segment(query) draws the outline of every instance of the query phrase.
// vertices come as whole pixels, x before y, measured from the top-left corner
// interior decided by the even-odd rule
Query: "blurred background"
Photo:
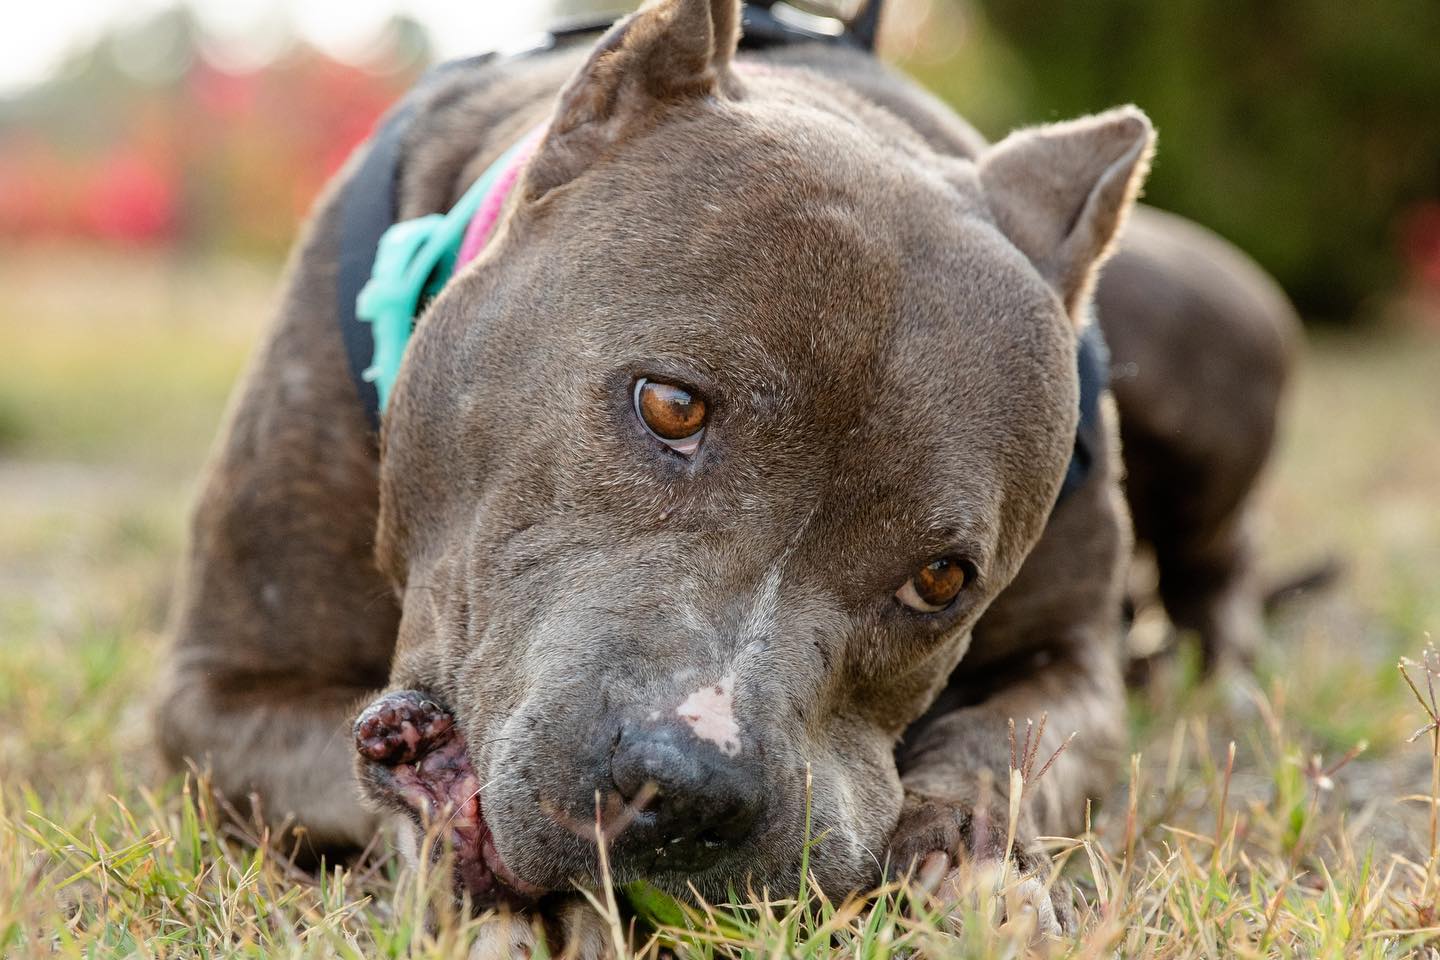
[[[186,509],[231,389],[268,318],[286,251],[310,203],[382,111],[433,60],[518,44],[557,18],[596,12],[605,0],[289,0],[46,0],[10,14],[0,34],[0,647],[0,779],[32,784],[46,796],[104,796],[114,782],[133,782],[144,750],[146,695],[160,662],[165,609],[183,541]],[[1161,142],[1146,200],[1201,221],[1247,250],[1280,280],[1309,323],[1310,339],[1268,488],[1263,564],[1282,570],[1335,554],[1349,567],[1344,587],[1276,628],[1289,639],[1268,669],[1302,657],[1292,700],[1316,748],[1344,750],[1363,737],[1381,758],[1414,728],[1394,664],[1440,624],[1440,102],[1440,4],[1433,0],[1275,0],[1261,4],[1236,0],[886,0],[881,54],[951,103],[992,139],[1015,127],[1134,101],[1156,119]],[[1336,703],[1386,703],[1373,711],[1335,710]]]
[[[1440,9],[1435,0],[1375,0],[1361,5],[1314,0],[1259,4],[1220,0],[1053,2],[1049,0],[888,0],[883,50],[993,137],[1018,124],[1061,118],[1130,100],[1156,120],[1163,140],[1148,192],[1151,202],[1199,220],[1241,245],[1276,275],[1309,318],[1337,323],[1366,322],[1396,294],[1434,293],[1440,283]],[[435,59],[515,44],[560,18],[627,7],[625,0],[477,0],[466,5],[427,0],[297,0],[286,2],[59,0],[29,11],[0,38],[0,241],[8,245],[71,244],[159,251],[190,259],[219,253],[278,258],[319,187],[416,72]]]

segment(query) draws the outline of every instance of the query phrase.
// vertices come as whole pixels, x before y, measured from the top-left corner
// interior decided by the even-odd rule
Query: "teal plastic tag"
[[[364,380],[375,384],[381,413],[386,409],[420,308],[449,281],[468,225],[505,170],[530,143],[523,139],[490,165],[447,214],[432,214],[396,223],[386,230],[378,245],[371,276],[357,297],[357,317],[371,324],[373,344],[372,363],[363,373]]]

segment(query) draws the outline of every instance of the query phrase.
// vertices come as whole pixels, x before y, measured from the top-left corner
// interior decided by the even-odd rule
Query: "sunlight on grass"
[[[742,892],[736,903],[686,907],[631,891],[593,891],[601,925],[626,953],[710,958],[952,956],[1419,957],[1440,944],[1440,887],[1431,828],[1440,744],[1425,700],[1438,662],[1421,654],[1440,620],[1440,425],[1440,343],[1378,332],[1366,339],[1319,337],[1295,397],[1281,459],[1270,484],[1265,564],[1282,571],[1334,553],[1348,565],[1347,579],[1330,594],[1303,600],[1276,622],[1252,687],[1200,688],[1187,652],[1133,697],[1133,762],[1079,837],[1053,839],[1061,881],[1076,893],[1079,924],[1073,940],[1033,942],[1013,871],[975,872],[939,900],[897,884],[868,898],[831,902],[814,889]],[[465,957],[491,918],[470,916],[449,899],[444,864],[414,875],[383,851],[315,873],[299,871],[241,818],[226,817],[196,778],[165,780],[149,755],[147,713],[190,492],[229,391],[264,318],[274,277],[246,266],[104,260],[74,268],[10,260],[1,265],[0,348],[8,368],[0,383],[0,737],[0,956],[112,956]],[[1408,683],[1395,666],[1401,655],[1415,658]],[[66,283],[77,270],[93,282]]]
[[[603,891],[593,899],[606,929],[618,931],[626,953],[655,957],[661,948],[694,957],[927,955],[979,957],[1104,955],[1202,957],[1275,951],[1301,957],[1393,956],[1427,941],[1437,896],[1434,862],[1378,852],[1351,828],[1332,791],[1351,756],[1327,764],[1306,754],[1274,698],[1265,697],[1255,758],[1231,764],[1212,750],[1212,733],[1203,714],[1181,720],[1153,767],[1136,756],[1122,803],[1077,839],[1055,840],[1064,879],[1079,893],[1079,937],[1073,941],[1033,940],[1034,928],[1013,891],[1021,878],[976,872],[938,898],[895,884],[867,898],[834,903],[809,884],[799,898],[752,892],[738,903],[670,908],[664,924],[650,928]],[[417,877],[382,856],[315,874],[301,872],[216,808],[203,785],[190,778],[155,792],[132,784],[119,796],[93,792],[59,810],[32,791],[7,787],[0,802],[0,944],[66,956],[145,949],[153,955],[246,954],[309,956],[461,957],[487,920],[459,911],[447,894],[445,862]],[[1244,766],[1269,782],[1253,799],[1244,798],[1234,775]]]

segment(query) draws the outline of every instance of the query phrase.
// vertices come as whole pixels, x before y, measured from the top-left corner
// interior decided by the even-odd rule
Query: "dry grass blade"
[[[161,258],[47,254],[43,271],[8,249],[0,267],[0,577],[0,957],[78,960],[111,956],[466,959],[485,920],[455,908],[443,861],[411,872],[385,851],[311,873],[295,865],[293,839],[267,850],[279,833],[216,799],[202,775],[168,780],[153,766],[146,720],[163,666],[164,604],[182,548],[188,502],[232,383],[271,306],[273,271],[197,258],[177,270]],[[1241,708],[1198,683],[1184,655],[1133,698],[1129,770],[1122,765],[1078,838],[1055,842],[1072,852],[1064,878],[1080,891],[1077,929],[1067,941],[1033,948],[976,903],[952,916],[899,885],[835,905],[814,890],[845,825],[826,823],[806,849],[807,871],[777,899],[763,889],[732,904],[697,904],[689,927],[666,932],[679,960],[1087,957],[1433,957],[1440,940],[1440,655],[1418,638],[1440,621],[1439,434],[1397,426],[1432,423],[1440,402],[1440,341],[1376,330],[1367,340],[1318,337],[1297,388],[1272,495],[1277,527],[1293,554],[1353,546],[1351,580],[1323,604],[1298,606],[1275,624]],[[1043,716],[1010,732],[1009,763],[1033,798],[1075,757]],[[612,877],[594,889],[599,923],[624,954],[653,957],[660,949],[630,922]],[[586,811],[569,827],[586,843],[599,835],[607,879],[622,809],[593,822]],[[981,818],[1008,782],[980,781]]]

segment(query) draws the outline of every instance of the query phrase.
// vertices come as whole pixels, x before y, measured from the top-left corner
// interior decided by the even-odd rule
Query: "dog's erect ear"
[[[1083,322],[1094,278],[1135,199],[1147,171],[1155,140],[1152,125],[1140,109],[1129,106],[1075,120],[1015,132],[981,155],[978,166],[981,183],[997,225],[1032,262],[1056,290],[1076,323]]]
[[[644,129],[663,105],[737,92],[730,63],[739,41],[741,0],[653,0],[611,28],[598,43],[585,64],[560,93],[551,125],[530,163],[524,193],[532,200],[571,180],[618,143]]]

